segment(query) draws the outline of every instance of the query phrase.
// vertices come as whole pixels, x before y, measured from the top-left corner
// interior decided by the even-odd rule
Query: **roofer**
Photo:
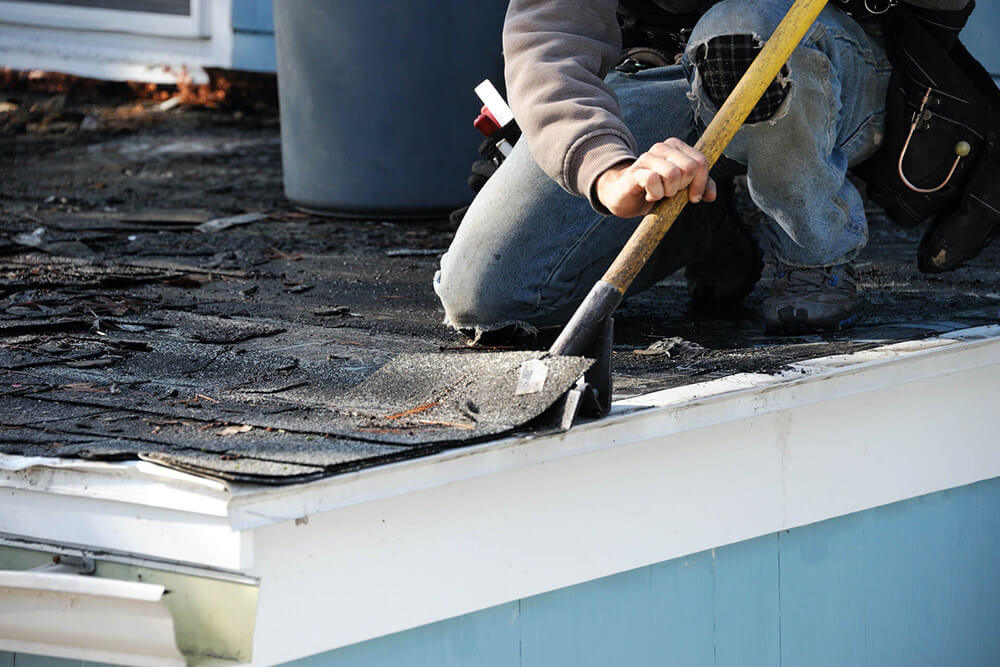
[[[760,277],[759,248],[734,215],[726,170],[718,167],[710,178],[704,158],[690,146],[727,96],[793,0],[559,0],[511,0],[503,33],[508,93],[524,138],[472,203],[434,281],[451,326],[477,334],[563,325],[654,202],[689,186],[691,202],[629,290],[634,294],[683,267],[694,302],[735,302],[746,296]],[[745,169],[750,198],[767,217],[762,241],[777,267],[764,307],[765,328],[772,332],[826,331],[851,325],[857,297],[857,279],[852,263],[869,239],[863,198],[846,173],[877,152],[885,137],[886,96],[892,68],[879,32],[879,12],[895,7],[900,0],[835,0],[826,8],[725,153],[730,162]],[[969,0],[905,0],[914,6],[950,11],[965,8]],[[687,20],[694,30],[676,28]]]

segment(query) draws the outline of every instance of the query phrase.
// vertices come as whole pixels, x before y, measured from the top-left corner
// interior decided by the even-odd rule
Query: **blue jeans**
[[[891,68],[883,49],[851,17],[828,5],[788,62],[789,92],[780,110],[769,120],[744,126],[725,152],[726,156],[746,166],[750,198],[771,220],[764,230],[771,255],[782,263],[800,268],[841,264],[854,259],[868,241],[867,224],[862,196],[846,177],[847,169],[874,155],[884,136],[885,99]],[[690,38],[685,56],[689,63],[702,45],[717,35],[750,34],[759,38],[770,35],[791,5],[793,0],[726,0],[712,7],[699,21]],[[695,69],[692,83],[699,121],[706,124],[717,110],[707,95],[701,94],[701,76]]]
[[[861,197],[846,178],[847,167],[873,154],[882,134],[884,98],[890,70],[882,50],[847,16],[829,7],[789,62],[791,89],[780,110],[771,120],[744,127],[726,155],[746,165],[752,200],[775,222],[766,232],[771,249],[778,260],[797,266],[821,266],[851,260],[867,242],[867,229]],[[585,201],[567,194],[539,169],[522,140],[472,203],[435,277],[433,286],[445,309],[446,322],[458,329],[482,331],[513,325],[528,329],[563,324],[613,260],[639,221],[599,215]],[[642,150],[673,135],[693,144],[698,132],[694,111],[703,122],[715,111],[706,97],[700,95],[698,76],[690,83],[682,67],[661,67],[627,75],[612,71],[607,80],[618,96],[625,120]],[[713,243],[725,238],[726,212],[723,204],[689,205],[632,286],[632,293],[648,288],[667,275],[707,255]],[[700,20],[690,43],[695,46],[715,35],[745,33],[769,35],[792,0],[728,0],[717,5]]]

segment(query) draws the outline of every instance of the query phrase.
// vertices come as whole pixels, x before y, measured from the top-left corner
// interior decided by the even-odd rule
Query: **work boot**
[[[711,243],[704,255],[686,267],[685,274],[689,296],[695,309],[723,307],[735,305],[750,293],[760,278],[763,266],[763,258],[758,244],[741,222],[741,216],[735,205],[735,197],[731,184],[719,182],[719,205],[726,206],[726,214],[712,238]]]
[[[797,268],[778,264],[770,293],[763,303],[765,325],[768,333],[802,334],[846,329],[854,324],[854,310],[857,300],[857,274],[850,264],[811,268]]]

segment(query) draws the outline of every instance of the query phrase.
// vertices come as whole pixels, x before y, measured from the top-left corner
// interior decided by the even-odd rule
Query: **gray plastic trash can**
[[[481,136],[471,127],[480,105],[472,89],[486,77],[502,85],[501,28],[507,0],[274,0],[285,195],[301,208],[366,217],[420,217],[443,213],[472,199],[466,181]]]

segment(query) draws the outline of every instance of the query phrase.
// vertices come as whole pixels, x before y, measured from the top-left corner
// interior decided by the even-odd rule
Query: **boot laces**
[[[788,290],[797,292],[817,290],[842,289],[852,289],[856,287],[856,276],[851,266],[844,264],[824,267],[808,268],[799,268],[780,265],[776,274],[777,280],[784,283]]]

